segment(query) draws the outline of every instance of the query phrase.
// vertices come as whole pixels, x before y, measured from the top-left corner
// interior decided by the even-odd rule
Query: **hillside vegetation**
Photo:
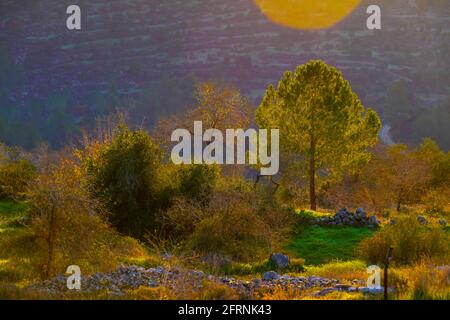
[[[87,134],[80,144],[55,151],[43,146],[31,151],[9,146],[0,147],[0,298],[53,299],[381,299],[380,292],[367,287],[367,267],[375,264],[382,268],[389,248],[394,249],[391,266],[390,299],[449,299],[450,290],[450,236],[448,222],[450,211],[450,154],[442,151],[434,141],[427,139],[415,148],[404,145],[386,146],[377,140],[382,123],[376,112],[364,106],[340,72],[321,61],[313,61],[283,75],[278,87],[269,86],[261,104],[253,114],[247,100],[238,89],[215,83],[197,84],[195,95],[199,106],[190,113],[173,115],[160,120],[157,133],[127,124],[124,115],[110,115],[107,126],[101,122],[96,133]],[[173,164],[170,160],[170,136],[164,135],[181,124],[190,123],[194,118],[226,128],[234,123],[248,124],[254,121],[262,127],[281,129],[280,173],[272,177],[257,176],[256,166],[239,165]],[[72,265],[79,265],[82,273],[82,288],[78,291],[67,290],[65,270]]]

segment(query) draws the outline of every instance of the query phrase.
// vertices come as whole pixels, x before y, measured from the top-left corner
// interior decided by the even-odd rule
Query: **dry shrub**
[[[28,185],[34,178],[36,174],[36,168],[28,160],[22,159],[23,160],[14,161],[1,165],[0,166],[0,198],[13,199],[18,199],[22,198],[25,192]]]
[[[144,287],[140,287],[137,289],[131,291],[127,293],[126,299],[133,300],[176,300],[176,294],[168,287],[159,286],[155,288]]]
[[[34,290],[22,289],[13,284],[8,284],[0,283],[0,300],[51,300],[57,298],[53,295],[49,294],[46,296],[42,293]]]
[[[277,285],[274,289],[268,290],[260,293],[261,295],[261,299],[264,300],[300,300],[305,294],[303,290],[292,286],[284,287]]]
[[[185,249],[192,250],[204,256],[217,256],[243,262],[259,261],[263,258],[267,258],[270,253],[277,249],[286,238],[293,225],[294,215],[287,210],[279,207],[264,190],[254,189],[252,184],[231,180],[226,182],[222,181],[217,185],[214,191],[208,198],[201,202],[186,198],[178,198],[170,209],[166,211],[163,217],[164,230],[168,230],[186,244]]]
[[[425,206],[425,211],[430,214],[444,216],[448,213],[445,211],[450,204],[450,187],[442,187],[437,189],[432,190],[425,194],[422,201]]]
[[[240,297],[236,290],[224,284],[213,282],[204,282],[202,289],[197,295],[192,298],[202,300],[239,300]]]
[[[216,253],[231,257],[232,259],[240,261],[252,261],[268,255],[271,251],[272,247],[271,230],[269,225],[264,221],[255,208],[247,200],[244,195],[235,193],[229,194],[216,194],[207,209],[211,215],[204,219],[197,224],[194,232],[190,238],[190,244],[193,249],[205,254]]]
[[[69,157],[63,158],[46,173],[40,174],[29,190],[28,197],[30,208],[31,219],[27,226],[19,232],[12,232],[2,243],[1,253],[13,262],[30,264],[31,273],[27,276],[32,279],[37,277],[46,279],[65,272],[68,265],[80,265],[83,274],[100,271],[108,271],[115,268],[118,260],[125,256],[141,256],[146,253],[135,239],[121,237],[105,222],[102,212],[102,207],[87,191],[83,173],[75,160]]]
[[[370,263],[376,263],[383,264],[389,247],[394,247],[393,263],[399,265],[412,264],[426,257],[438,261],[446,261],[450,253],[450,242],[449,235],[441,228],[433,226],[425,226],[420,224],[414,216],[399,216],[396,224],[387,226],[369,238],[362,241],[358,249],[359,256],[364,260]]]
[[[141,287],[131,291],[126,295],[125,299],[138,300],[237,300],[241,298],[236,290],[224,284],[220,284],[215,282],[205,281],[200,288],[195,288],[189,283],[178,284],[177,287],[173,288],[169,286],[160,286],[155,288]],[[181,285],[183,288],[180,290]]]
[[[177,238],[181,239],[185,238],[193,233],[197,224],[207,217],[210,214],[200,206],[199,206],[197,202],[183,197],[179,197],[174,200],[172,206],[165,212],[162,218],[162,225],[165,233],[173,235]]]
[[[450,268],[439,268],[428,261],[424,260],[410,267],[395,269],[390,270],[390,280],[395,290],[397,299],[407,300],[411,299],[418,300],[450,300]]]

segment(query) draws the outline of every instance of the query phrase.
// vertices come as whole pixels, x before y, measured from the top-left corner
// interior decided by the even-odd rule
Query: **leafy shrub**
[[[212,192],[217,181],[220,175],[220,171],[218,166],[216,166],[201,164],[203,165],[181,165],[178,171],[179,179],[179,194],[189,199],[204,202]]]
[[[109,213],[109,220],[118,231],[124,234],[141,238],[149,231],[154,231],[157,227],[157,216],[161,209],[166,206],[166,200],[163,196],[160,171],[161,167],[162,155],[159,148],[147,133],[141,130],[133,131],[121,123],[117,128],[112,141],[99,145],[83,160],[87,170],[94,195],[100,198],[105,203]]]
[[[425,257],[437,260],[444,260],[449,257],[450,249],[449,245],[450,241],[449,236],[441,228],[421,225],[415,217],[407,216],[403,216],[398,219],[396,224],[386,226],[380,231],[374,234],[373,236],[362,241],[358,249],[358,252],[361,258],[370,263],[384,264],[388,248],[393,246],[393,263],[401,265],[414,263]]]

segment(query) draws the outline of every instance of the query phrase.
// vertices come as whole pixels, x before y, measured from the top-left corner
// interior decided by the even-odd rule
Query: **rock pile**
[[[338,279],[331,279],[313,276],[297,276],[281,275],[274,271],[267,272],[260,278],[255,278],[248,281],[226,276],[219,276],[207,275],[201,271],[180,269],[167,269],[163,267],[159,267],[146,269],[141,267],[133,266],[121,266],[115,272],[105,273],[98,273],[81,278],[81,291],[86,292],[107,291],[112,295],[121,295],[125,294],[127,290],[134,289],[141,287],[154,287],[163,286],[176,289],[179,285],[184,288],[188,285],[193,290],[201,290],[204,284],[205,280],[214,282],[228,286],[244,294],[249,294],[261,290],[272,290],[276,288],[306,290],[304,289],[318,290],[317,294],[324,295],[330,292],[337,291],[342,291],[353,292],[360,291],[364,292],[364,281],[355,279],[349,284],[342,284]],[[67,292],[67,276],[60,275],[53,279],[38,283],[29,287],[33,289],[41,290],[53,293],[63,292]]]
[[[370,218],[362,208],[358,208],[355,213],[351,213],[346,209],[342,209],[336,213],[333,217],[324,217],[320,218],[320,224],[332,226],[333,225],[360,226],[365,226],[370,228],[374,228],[379,227],[380,223],[374,214]]]

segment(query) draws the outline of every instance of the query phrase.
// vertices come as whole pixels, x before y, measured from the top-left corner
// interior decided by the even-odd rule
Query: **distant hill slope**
[[[9,99],[21,104],[33,97],[41,98],[55,92],[69,93],[76,96],[83,96],[93,92],[105,92],[113,85],[123,95],[139,95],[151,82],[166,77],[184,77],[191,74],[200,79],[224,79],[238,86],[257,101],[268,84],[278,81],[282,73],[312,59],[322,59],[342,70],[366,105],[382,110],[387,92],[394,82],[401,80],[407,84],[419,104],[429,106],[438,104],[447,98],[450,87],[449,61],[450,19],[448,13],[450,4],[437,0],[399,1],[366,1],[350,16],[331,29],[318,31],[295,30],[273,24],[263,15],[251,0],[121,0],[109,1],[99,0],[71,1],[82,6],[83,30],[79,32],[68,31],[65,27],[67,2],[51,0],[26,1],[2,0],[0,4],[0,41],[9,48],[15,63],[24,71],[24,80],[8,92]],[[382,7],[383,30],[371,31],[366,29],[367,5],[379,3]]]

